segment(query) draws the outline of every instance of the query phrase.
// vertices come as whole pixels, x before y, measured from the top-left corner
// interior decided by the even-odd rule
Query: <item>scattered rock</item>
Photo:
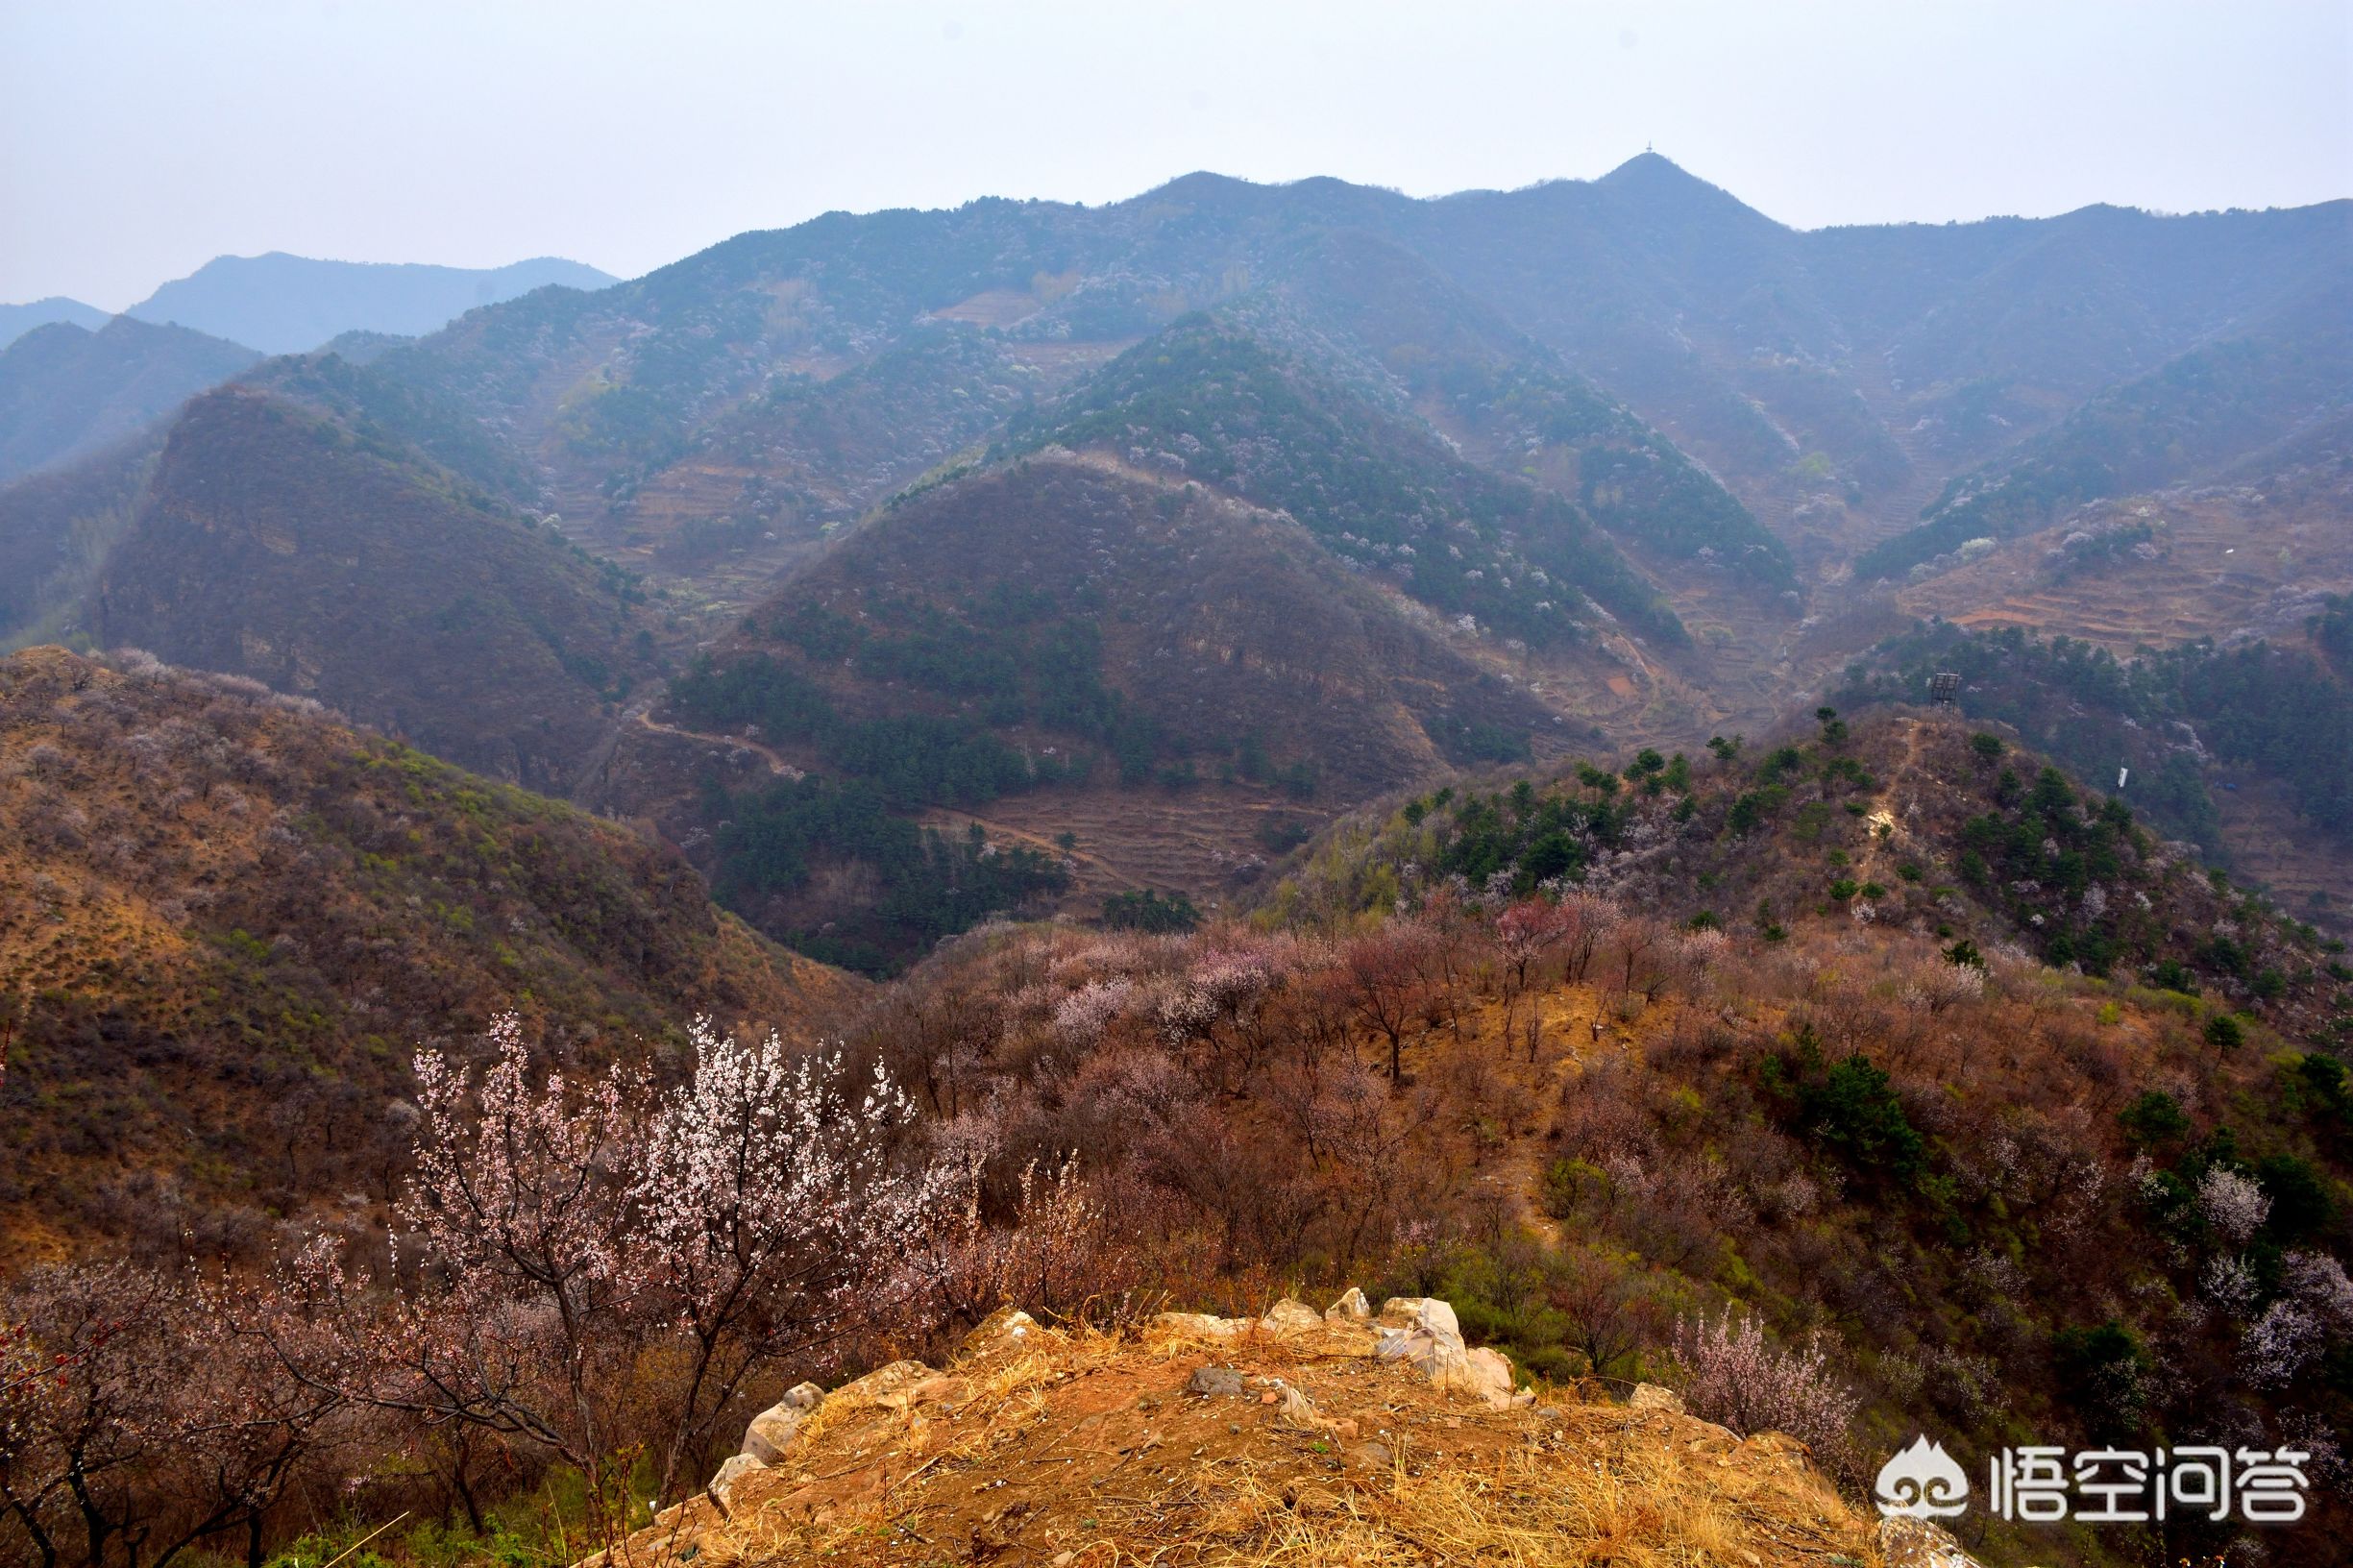
[[[1373,1313],[1367,1299],[1360,1288],[1351,1286],[1325,1310],[1324,1318],[1327,1324],[1360,1326],[1371,1322]]]
[[[1683,1403],[1678,1393],[1660,1385],[1638,1383],[1628,1401],[1629,1409],[1638,1412],[1658,1410],[1679,1415],[1685,1413]]]
[[[773,1465],[784,1456],[804,1417],[824,1401],[824,1391],[814,1384],[804,1383],[789,1390],[780,1401],[753,1418],[748,1425],[741,1453],[764,1466]]]
[[[968,1353],[984,1351],[1006,1341],[1020,1341],[1036,1330],[1036,1319],[1017,1308],[1002,1307],[993,1313],[968,1335],[963,1342],[963,1349]]]
[[[706,1489],[723,1505],[731,1501],[731,1490],[734,1484],[743,1475],[768,1467],[761,1459],[748,1453],[740,1453],[724,1459]]]
[[[1274,1304],[1260,1321],[1263,1329],[1279,1337],[1286,1337],[1304,1333],[1319,1331],[1325,1326],[1325,1318],[1304,1303],[1292,1298],[1286,1298]]]
[[[1330,1425],[1319,1413],[1311,1398],[1303,1390],[1287,1384],[1280,1390],[1278,1415],[1281,1420],[1297,1426],[1322,1430]]]
[[[1933,1522],[1906,1515],[1883,1517],[1877,1533],[1884,1568],[1982,1568],[1978,1561],[1965,1551],[1950,1533]]]
[[[874,1406],[895,1406],[903,1408],[909,1403],[905,1390],[935,1376],[933,1368],[919,1360],[906,1360],[887,1364],[843,1386],[831,1396],[851,1409]]]
[[[1188,1392],[1206,1397],[1234,1397],[1244,1393],[1243,1378],[1237,1369],[1227,1366],[1205,1364],[1195,1369],[1187,1384]]]
[[[1236,1337],[1248,1326],[1245,1322],[1204,1313],[1165,1311],[1156,1315],[1155,1326],[1164,1330],[1190,1336],[1222,1339]]]

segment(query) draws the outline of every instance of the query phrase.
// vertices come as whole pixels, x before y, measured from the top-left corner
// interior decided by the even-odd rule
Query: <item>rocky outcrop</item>
[[[1979,1561],[1963,1549],[1950,1533],[1931,1521],[1903,1515],[1883,1518],[1877,1533],[1883,1568],[1983,1568]]]
[[[722,1463],[706,1489],[723,1509],[730,1501],[733,1488],[745,1476],[777,1466],[786,1458],[806,1421],[822,1407],[850,1411],[877,1408],[906,1409],[922,1403],[951,1401],[963,1392],[960,1381],[942,1376],[920,1360],[906,1360],[887,1364],[828,1394],[815,1384],[803,1382],[749,1422],[741,1451]],[[1003,1309],[983,1322],[964,1342],[968,1353],[1020,1341],[1036,1329],[1035,1318],[1017,1309]]]
[[[788,1391],[781,1400],[757,1415],[748,1426],[739,1457],[765,1465],[776,1463],[788,1449],[802,1420],[823,1401],[824,1391],[814,1384],[804,1383]]]
[[[1747,1438],[1678,1411],[1665,1389],[1643,1390],[1625,1406],[1556,1390],[1532,1403],[1507,1395],[1508,1364],[1465,1347],[1446,1303],[1407,1297],[1374,1311],[1336,1301],[1312,1329],[1290,1309],[1236,1319],[1183,1313],[1133,1331],[1058,1330],[1005,1312],[982,1326],[944,1369],[897,1361],[801,1409],[776,1463],[738,1455],[706,1491],[663,1511],[628,1544],[595,1564],[857,1562],[864,1568],[922,1568],[944,1560],[1069,1566],[1104,1561],[1423,1561],[1441,1537],[1462,1560],[1507,1559],[1542,1568],[1617,1561],[1714,1561],[1777,1568],[1848,1568],[1884,1556],[1891,1568],[1973,1568],[1939,1535],[1899,1526],[1881,1539],[1878,1520],[1842,1501],[1796,1440],[1772,1433]]]
[[[1515,1394],[1510,1361],[1493,1349],[1465,1347],[1456,1313],[1448,1303],[1434,1298],[1390,1298],[1381,1310],[1376,1355],[1384,1360],[1404,1360],[1436,1386],[1479,1399],[1496,1409],[1532,1401],[1532,1394]]]
[[[1229,1342],[1257,1333],[1282,1341],[1315,1336],[1319,1341],[1343,1343],[1360,1354],[1367,1349],[1379,1360],[1404,1361],[1440,1389],[1476,1399],[1496,1409],[1530,1402],[1533,1394],[1516,1390],[1509,1360],[1492,1349],[1467,1347],[1452,1306],[1436,1298],[1390,1297],[1375,1314],[1361,1291],[1352,1286],[1320,1314],[1295,1298],[1279,1301],[1257,1320],[1190,1312],[1164,1312],[1156,1320],[1157,1328],[1188,1337]]]

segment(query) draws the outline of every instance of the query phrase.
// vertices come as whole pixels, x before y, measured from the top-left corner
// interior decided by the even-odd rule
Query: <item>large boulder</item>
[[[822,1403],[825,1392],[814,1384],[804,1383],[789,1390],[781,1400],[753,1418],[747,1430],[742,1453],[764,1466],[780,1461],[805,1417]]]
[[[1164,1311],[1155,1315],[1154,1324],[1159,1329],[1185,1336],[1213,1339],[1236,1338],[1251,1326],[1248,1320],[1223,1318],[1217,1315],[1194,1312]]]
[[[748,1453],[739,1453],[724,1460],[710,1482],[707,1489],[723,1507],[732,1501],[731,1494],[733,1486],[742,1476],[768,1468],[762,1460]]]
[[[1391,1298],[1385,1303],[1378,1320],[1382,1330],[1374,1352],[1381,1360],[1406,1360],[1432,1381],[1461,1363],[1466,1354],[1458,1320],[1449,1303],[1434,1298]]]
[[[1514,1384],[1510,1362],[1501,1353],[1485,1347],[1467,1349],[1459,1366],[1452,1369],[1439,1382],[1443,1387],[1478,1398],[1497,1408],[1506,1408],[1513,1402]]]
[[[1377,1319],[1382,1326],[1374,1353],[1382,1360],[1405,1360],[1435,1386],[1479,1399],[1498,1409],[1532,1400],[1532,1394],[1515,1394],[1510,1363],[1501,1353],[1483,1348],[1466,1348],[1451,1305],[1437,1298],[1389,1298]]]
[[[1322,1330],[1325,1326],[1325,1318],[1304,1303],[1293,1298],[1286,1298],[1274,1304],[1261,1319],[1261,1328],[1280,1338]]]
[[[1324,1318],[1328,1325],[1359,1327],[1368,1324],[1374,1316],[1366,1297],[1359,1287],[1351,1286],[1326,1309]]]
[[[1385,1301],[1375,1320],[1379,1327],[1393,1329],[1427,1328],[1459,1336],[1458,1322],[1450,1305],[1440,1298],[1389,1297]]]

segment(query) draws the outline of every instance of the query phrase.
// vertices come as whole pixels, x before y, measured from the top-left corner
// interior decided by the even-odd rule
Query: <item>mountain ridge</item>
[[[438,330],[469,308],[493,304],[551,284],[585,290],[606,286],[617,281],[597,269],[556,257],[536,257],[490,268],[463,268],[429,263],[355,262],[314,258],[275,251],[252,257],[218,257],[186,277],[167,282],[123,313],[140,320],[174,323],[245,343],[269,354],[307,352],[345,332],[361,330],[411,336]]]
[[[93,331],[103,327],[110,318],[110,313],[64,296],[52,296],[22,304],[0,304],[0,349],[4,349],[30,331],[52,322],[66,322]]]
[[[253,366],[261,356],[244,345],[175,326],[152,324],[118,315],[93,331],[62,320],[35,328],[0,351],[0,481],[67,462],[171,414],[186,399]]]
[[[0,1083],[10,1113],[0,1119],[0,1254],[54,1254],[100,1237],[159,1238],[187,1223],[226,1252],[257,1245],[278,1215],[363,1185],[418,1040],[481,1030],[494,1013],[521,1004],[582,1060],[625,1048],[677,1051],[690,1016],[710,1011],[736,1027],[807,1034],[857,983],[774,948],[711,905],[700,879],[672,853],[587,814],[466,773],[242,678],[176,671],[135,653],[99,661],[45,647],[0,661],[0,994],[15,1047]]]

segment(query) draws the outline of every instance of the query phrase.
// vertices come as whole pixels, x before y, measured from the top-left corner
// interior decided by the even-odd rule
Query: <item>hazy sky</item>
[[[264,252],[480,265],[554,253],[631,276],[746,229],[784,226],[828,209],[952,205],[982,194],[1113,201],[1200,167],[1265,181],[1327,174],[1423,194],[1602,174],[1648,143],[1777,218],[1798,225],[2057,212],[2098,200],[2172,209],[2296,204],[2353,194],[2353,4],[1900,0],[1617,4],[1334,3],[841,4],[444,0],[0,0],[0,302],[61,293],[118,309],[217,254]]]

